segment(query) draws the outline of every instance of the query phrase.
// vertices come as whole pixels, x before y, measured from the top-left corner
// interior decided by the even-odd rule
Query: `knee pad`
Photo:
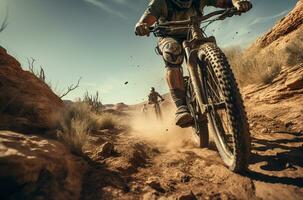
[[[182,48],[180,44],[173,42],[175,43],[167,43],[163,46],[162,51],[162,55],[165,62],[166,66],[171,67],[180,67],[183,62],[184,57]]]

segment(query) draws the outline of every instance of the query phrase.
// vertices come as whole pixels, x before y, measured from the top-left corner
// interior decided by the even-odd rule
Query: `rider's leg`
[[[176,40],[172,38],[165,38],[159,41],[159,46],[164,60],[166,65],[166,78],[170,91],[172,98],[175,103],[177,107],[176,118],[176,124],[180,126],[184,126],[189,123],[193,121],[193,119],[188,110],[186,103],[186,98],[184,86],[183,75],[181,66],[183,62],[184,56],[181,44]]]

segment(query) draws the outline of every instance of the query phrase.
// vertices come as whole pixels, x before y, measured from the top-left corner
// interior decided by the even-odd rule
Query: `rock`
[[[159,182],[155,180],[150,179],[150,180],[147,181],[146,184],[155,190],[162,193],[165,193],[165,189],[163,189],[163,188],[160,183],[161,182]]]
[[[0,47],[0,114],[0,129],[12,130],[25,133],[27,132],[32,133],[32,131],[38,132],[42,132],[56,128],[58,124],[59,114],[64,105],[61,99],[52,92],[48,85],[29,72],[22,70],[19,62],[11,56],[7,54],[6,50]]]
[[[287,128],[291,128],[294,124],[294,123],[290,121],[290,122],[285,123],[285,127]]]
[[[186,183],[190,181],[191,180],[191,176],[187,175],[183,175],[182,177],[181,175],[181,181],[182,183]]]
[[[155,192],[148,192],[144,194],[142,198],[142,200],[157,200],[158,198],[158,194]]]
[[[127,106],[129,105],[127,105],[123,103],[117,103],[114,107],[115,110],[121,111],[129,107]]]
[[[24,135],[17,133],[4,131],[0,131],[0,186],[1,188],[0,199],[46,199],[69,200],[75,200],[80,198],[82,183],[82,177],[86,169],[85,163],[79,158],[71,154],[69,149],[62,144],[56,141],[32,135]]]
[[[268,133],[268,129],[267,128],[263,128],[259,131],[262,133]]]
[[[284,84],[285,84],[285,86],[291,90],[298,90],[303,88],[303,66],[302,64],[300,71],[297,70],[296,73],[294,73],[290,75],[288,75],[288,76]]]
[[[265,47],[272,43],[274,41],[281,37],[282,37],[293,31],[298,29],[303,23],[303,1],[299,0],[295,8],[285,17],[278,23],[272,28],[272,30],[257,40],[257,45],[261,47]]]
[[[194,195],[192,191],[188,192],[190,193],[185,193],[181,195],[176,199],[180,200],[197,200],[196,196]]]
[[[100,148],[100,151],[96,154],[100,157],[106,158],[111,156],[114,152],[114,145],[112,143],[108,142],[104,143]]]

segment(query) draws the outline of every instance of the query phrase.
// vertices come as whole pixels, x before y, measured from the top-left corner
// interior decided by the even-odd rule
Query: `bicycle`
[[[164,101],[165,100],[159,100],[155,103],[153,103],[153,105],[156,117],[158,120],[162,121],[163,118],[161,109],[160,104],[160,103]]]
[[[185,51],[186,64],[189,76],[184,77],[187,97],[187,104],[194,119],[193,128],[200,142],[200,147],[207,147],[209,143],[209,136],[208,123],[211,130],[216,146],[223,161],[228,168],[234,172],[241,172],[247,170],[248,166],[251,145],[249,129],[247,118],[241,95],[236,81],[230,66],[226,57],[220,48],[216,45],[216,41],[214,37],[207,37],[204,31],[207,26],[215,21],[224,19],[241,13],[234,8],[221,10],[210,13],[204,16],[195,16],[187,20],[166,22],[161,24],[157,23],[149,29],[157,37],[161,37],[172,36],[173,31],[180,28],[188,30],[187,39],[183,41],[182,45]],[[200,28],[201,23],[209,22],[204,28]],[[207,20],[217,15],[219,16],[215,19]]]

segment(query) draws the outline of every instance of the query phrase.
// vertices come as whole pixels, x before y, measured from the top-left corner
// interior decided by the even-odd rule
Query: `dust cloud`
[[[150,106],[147,113],[142,113],[138,112],[134,113],[131,122],[132,134],[156,145],[156,146],[164,148],[168,150],[175,150],[184,147],[194,147],[195,145],[193,138],[192,128],[185,128],[187,129],[177,127],[174,122],[174,117],[175,108],[172,106],[166,106],[161,108],[163,117],[162,120],[158,120],[155,115],[155,113],[152,106]]]

